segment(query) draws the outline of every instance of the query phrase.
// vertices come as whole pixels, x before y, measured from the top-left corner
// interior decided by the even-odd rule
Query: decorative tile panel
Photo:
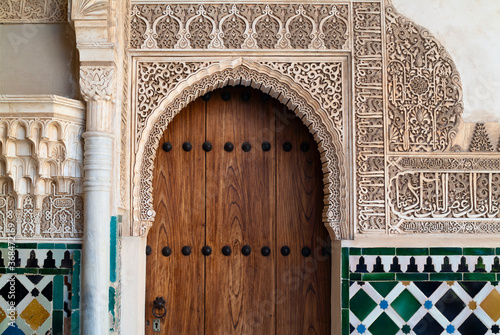
[[[15,244],[10,250],[8,243],[0,243],[0,329],[6,330],[8,334],[79,334],[79,299],[80,263],[81,245],[77,244],[30,243]],[[14,250],[14,259],[15,267],[9,268],[9,253]]]
[[[349,295],[342,309],[349,312],[349,328],[343,329],[343,334],[384,335],[407,334],[439,334],[473,335],[494,334],[499,333],[500,309],[500,248],[343,248],[343,281],[348,283],[348,289],[342,292],[343,296]]]

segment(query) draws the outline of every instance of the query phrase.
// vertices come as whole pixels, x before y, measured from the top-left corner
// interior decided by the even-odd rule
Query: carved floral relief
[[[14,234],[18,238],[81,238],[83,231],[83,203],[82,199],[83,149],[81,137],[84,129],[83,120],[68,121],[55,117],[8,115],[3,114],[0,123],[0,236],[5,237]],[[9,96],[3,102],[9,103],[19,111],[23,111],[23,101],[17,101]],[[82,105],[68,107],[83,112]],[[31,101],[28,97],[25,108],[32,108]],[[71,103],[62,98],[61,105]],[[43,103],[37,103],[39,109]]]
[[[445,50],[427,30],[418,26],[395,11],[394,7],[388,6],[386,10],[387,40],[387,72],[388,106],[390,150],[397,152],[440,152],[448,150],[456,133],[463,107],[462,102],[462,90],[459,75],[453,62]]]
[[[495,156],[496,144],[481,124],[477,125],[466,153],[452,143],[462,117],[462,88],[456,67],[440,43],[426,30],[400,15],[389,5],[376,0],[329,4],[264,4],[246,3],[158,4],[132,3],[130,22],[130,49],[136,62],[133,103],[135,152],[140,161],[136,163],[133,182],[134,234],[144,234],[154,218],[151,195],[153,162],[158,138],[176,113],[196,97],[223,85],[238,83],[276,92],[301,115],[306,115],[312,130],[325,149],[326,172],[330,173],[325,194],[326,211],[324,215],[340,237],[351,238],[353,231],[360,233],[374,232],[395,234],[440,232],[447,233],[499,233],[498,185],[500,158]],[[331,56],[350,54],[352,90],[346,96],[346,75],[349,71],[342,63],[319,57],[309,57],[307,61],[291,60],[296,55],[310,55],[309,50],[329,51]],[[226,60],[215,61],[204,58],[204,52],[229,51],[236,55],[232,61],[240,66],[224,68]],[[355,194],[353,216],[347,214],[347,183],[343,171],[352,171]],[[255,56],[243,60],[245,50],[263,52],[270,49],[287,60],[269,60]],[[161,60],[162,51],[170,57],[179,50],[191,50],[196,59],[176,55],[176,61]],[[141,58],[142,52],[154,51],[155,60]],[[352,161],[343,157],[344,148],[352,148]],[[449,151],[462,151],[452,158]],[[297,92],[309,93],[307,100]]]
[[[347,49],[349,45],[349,21],[348,6],[344,4],[234,4],[207,4],[196,5],[133,4],[131,14],[131,31],[130,48],[135,49],[294,49],[338,50]]]
[[[2,0],[0,3],[0,22],[25,23],[48,23],[67,22],[68,18],[68,0]]]

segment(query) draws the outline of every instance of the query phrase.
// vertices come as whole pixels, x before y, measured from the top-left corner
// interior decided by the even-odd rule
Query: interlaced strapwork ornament
[[[388,58],[387,73],[389,132],[390,140],[390,150],[398,152],[425,152],[444,151],[450,148],[451,140],[455,137],[461,114],[463,110],[462,99],[462,90],[458,73],[454,64],[450,57],[436,39],[426,30],[398,14],[392,6],[388,6],[386,10],[387,30],[387,54]]]

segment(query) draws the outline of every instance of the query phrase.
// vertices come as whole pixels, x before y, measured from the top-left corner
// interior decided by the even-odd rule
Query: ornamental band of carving
[[[340,50],[348,48],[349,17],[347,4],[300,5],[296,4],[235,4],[169,5],[137,4],[132,7],[130,48],[135,49],[292,49]]]
[[[0,237],[14,236],[21,238],[81,238],[83,231],[82,166],[82,150],[81,135],[83,131],[83,124],[41,117],[37,118],[13,117],[2,117],[0,124],[0,181]]]
[[[335,126],[335,130],[342,136],[343,124],[343,107],[342,62],[321,63],[317,62],[267,62],[259,62],[259,63],[278,71],[282,74],[290,77],[305,88],[313,97],[317,97],[321,106],[326,112]],[[189,75],[208,66],[210,62],[139,62],[138,67],[137,100],[136,123],[136,133],[141,135],[150,115],[173,89]],[[141,139],[137,135],[137,140]]]
[[[488,157],[469,157],[463,153],[458,157],[390,157],[389,168],[390,182],[388,186],[388,195],[391,215],[389,233],[468,233],[472,234],[487,233],[499,233],[500,219],[500,159],[492,155]]]
[[[384,118],[382,68],[382,13],[381,4],[376,2],[357,2],[353,4],[354,18],[353,54],[354,78],[355,82],[354,91],[355,103],[354,107],[355,119],[357,188],[357,215],[359,232],[385,230],[385,195],[384,186],[385,182],[384,129]]]
[[[266,62],[267,65],[241,60],[235,65],[229,62],[224,69],[218,62],[207,67],[208,74],[199,72],[197,66],[206,67],[204,63],[193,64],[175,63],[165,66],[151,65],[151,70],[156,73],[158,67],[171,70],[176,67],[192,69],[193,74],[179,82],[185,86],[183,90],[178,89],[179,83],[171,83],[170,90],[165,92],[165,97],[172,95],[174,91],[181,91],[165,106],[157,107],[156,121],[147,120],[153,128],[144,127],[150,132],[144,132],[141,137],[144,144],[139,146],[137,154],[140,171],[134,180],[134,208],[141,210],[135,216],[141,224],[140,226],[133,225],[138,229],[137,234],[145,234],[154,218],[154,212],[152,208],[152,180],[154,161],[160,138],[169,123],[178,112],[190,102],[209,91],[227,85],[241,84],[251,86],[276,95],[300,116],[305,116],[306,123],[314,133],[315,138],[319,142],[322,153],[322,161],[326,163],[323,168],[325,175],[325,207],[323,216],[325,223],[333,229],[338,239],[341,237],[340,219],[346,215],[339,210],[345,205],[345,195],[342,191],[342,185],[344,173],[339,167],[343,161],[341,144],[337,132],[331,132],[333,123],[329,115],[320,108],[320,102],[316,100],[312,106],[299,92],[306,92],[299,86],[295,84],[293,78],[277,71],[282,65],[275,65],[271,68],[271,62]],[[144,63],[137,66],[144,69]],[[149,78],[149,76],[139,76],[139,78]],[[138,88],[145,83],[138,83]],[[214,70],[210,71],[211,66]]]
[[[25,23],[50,23],[67,22],[68,18],[68,0],[2,0],[0,3],[0,22]]]
[[[441,172],[428,170],[416,172],[400,172],[390,180],[390,195],[392,213],[402,218],[428,218],[441,219],[445,218],[464,219],[483,219],[500,218],[500,173],[488,172]]]

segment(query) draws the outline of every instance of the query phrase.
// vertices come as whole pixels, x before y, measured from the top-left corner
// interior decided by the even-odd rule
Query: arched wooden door
[[[321,163],[316,144],[301,120],[276,100],[254,89],[243,87],[228,87],[213,92],[193,102],[175,117],[162,138],[155,163],[154,194],[155,222],[148,235],[146,314],[146,334],[330,334],[331,264],[328,233],[322,223],[323,191]],[[157,297],[165,298],[166,315],[160,319],[160,332],[153,332],[153,304]],[[163,312],[162,308],[155,308],[157,316]]]

